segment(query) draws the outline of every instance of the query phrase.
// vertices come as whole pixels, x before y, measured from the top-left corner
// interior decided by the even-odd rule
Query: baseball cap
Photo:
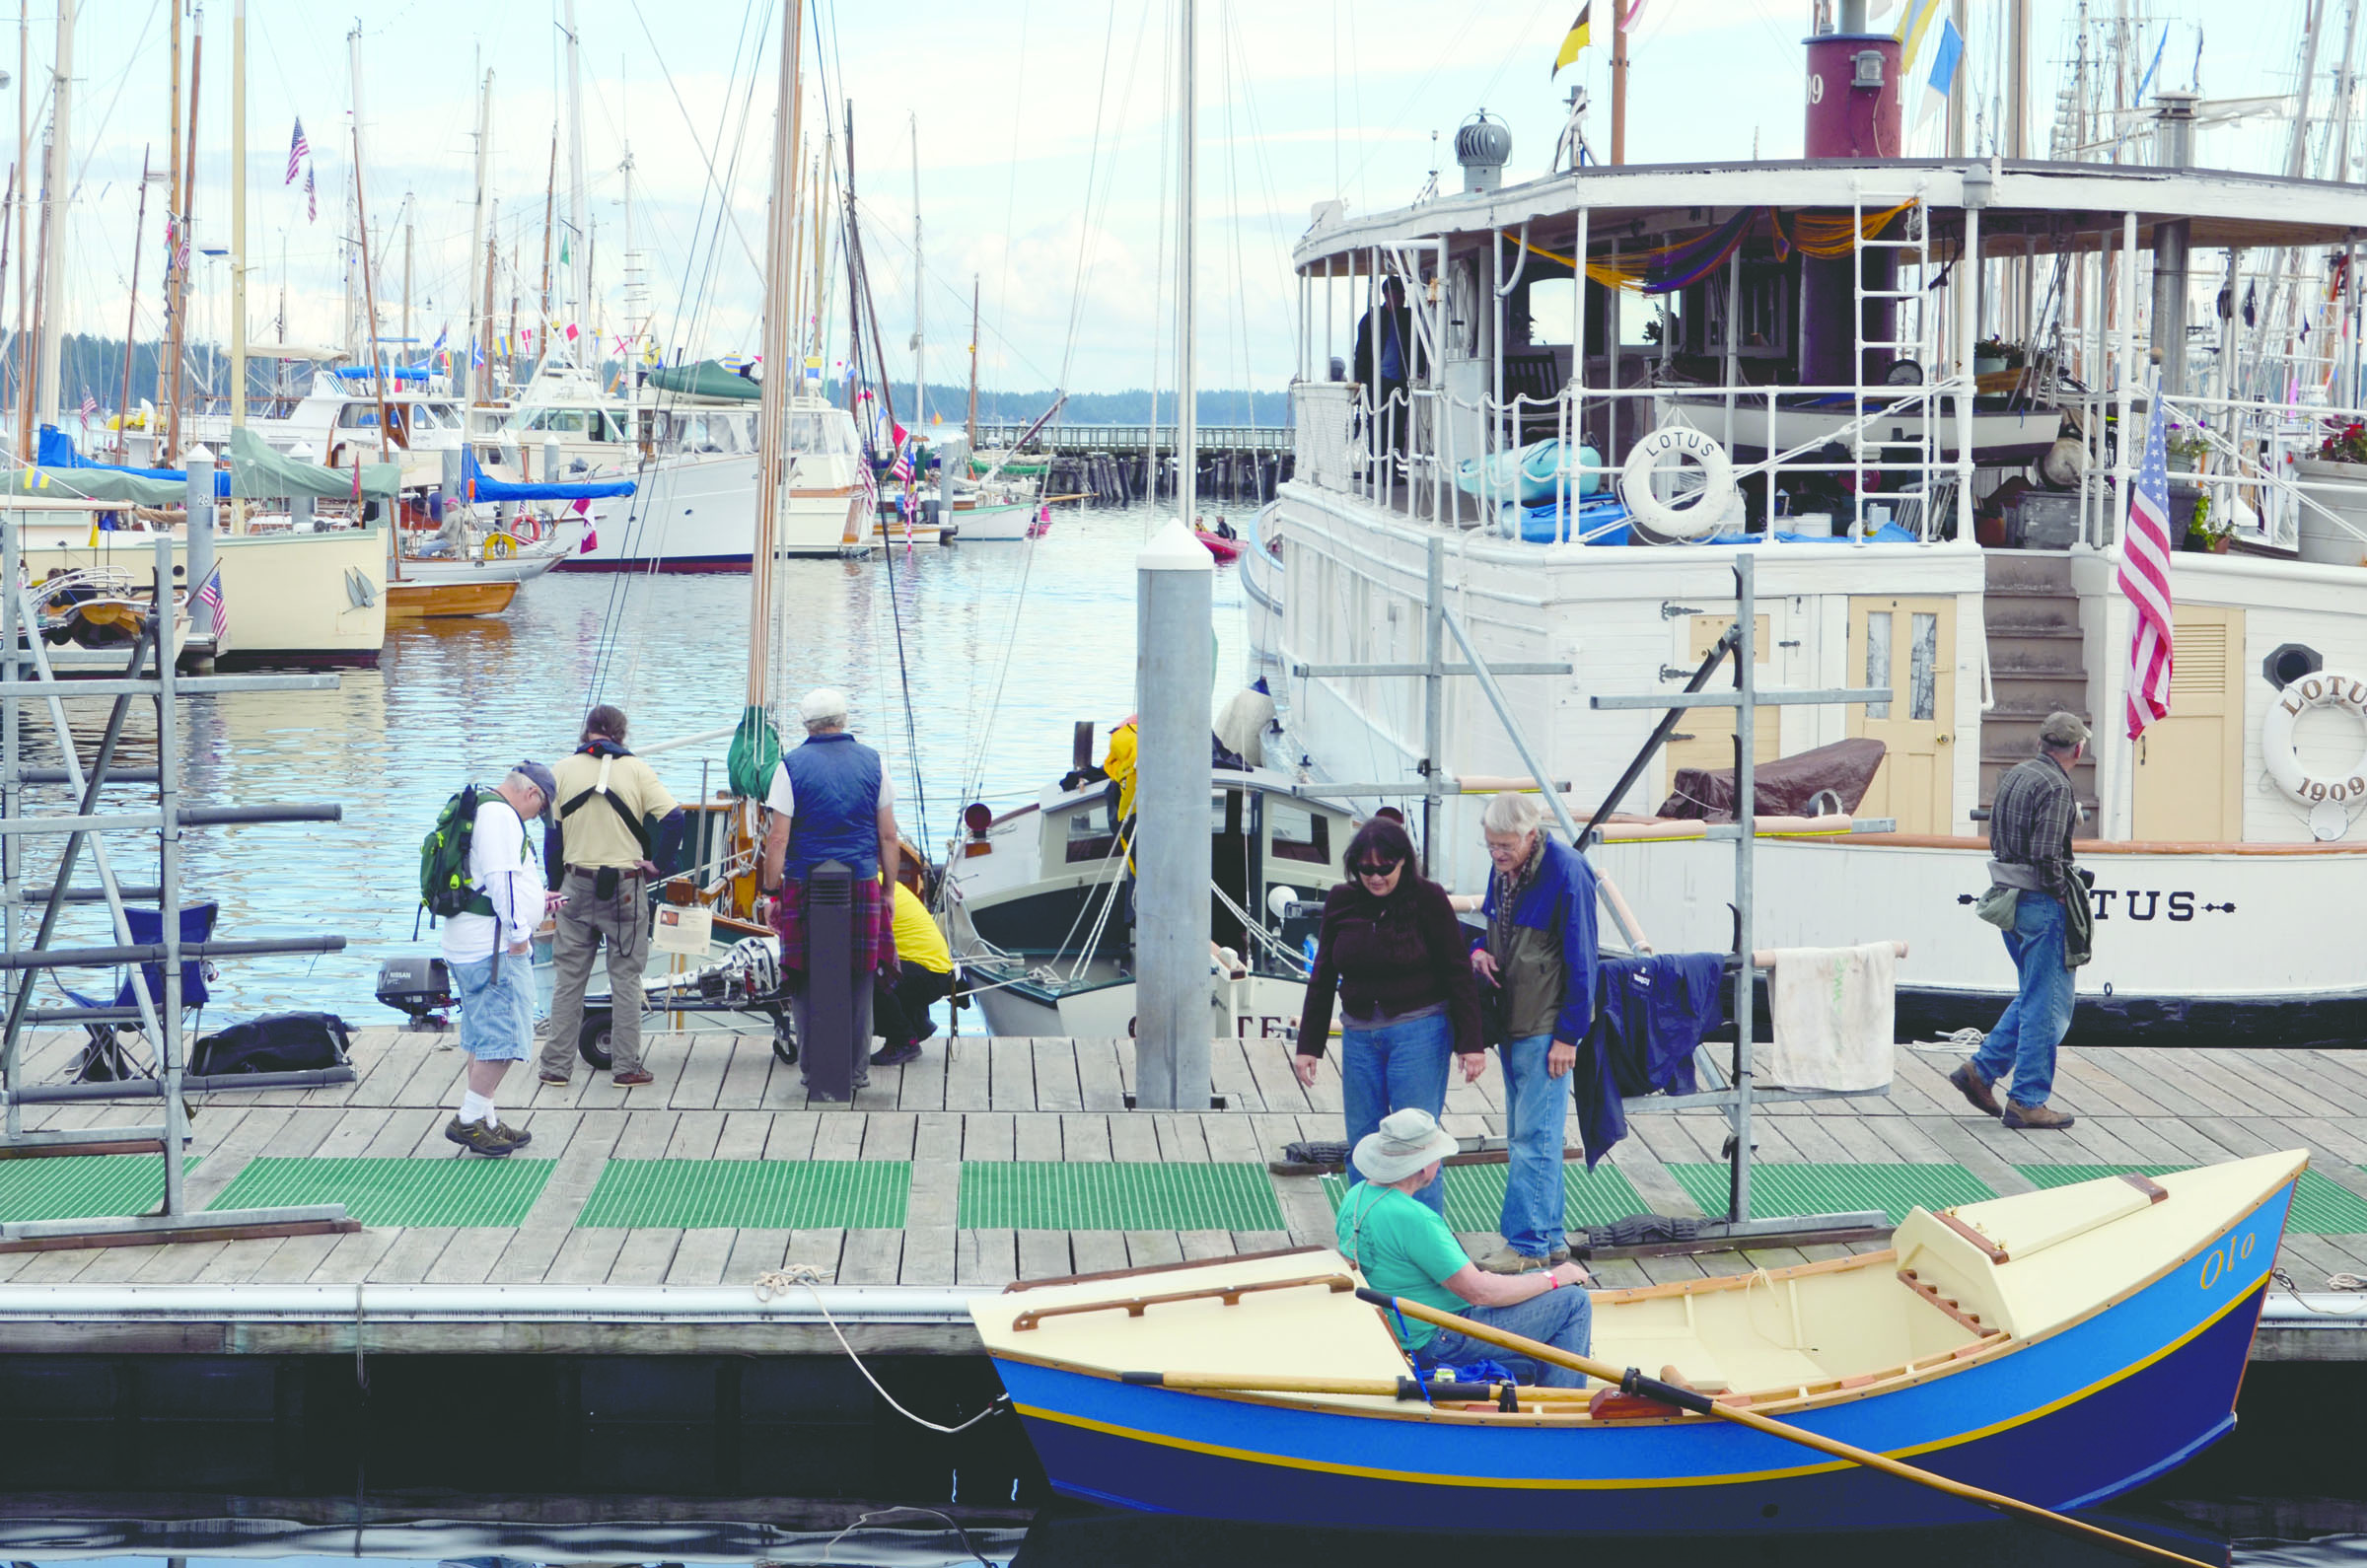
[[[543,798],[542,820],[547,824],[556,825],[557,787],[554,775],[547,765],[532,760],[523,760],[512,770],[529,778],[540,792]]]

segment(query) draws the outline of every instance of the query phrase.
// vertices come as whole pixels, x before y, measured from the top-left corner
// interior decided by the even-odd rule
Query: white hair
[[[1524,793],[1505,791],[1494,794],[1485,809],[1482,820],[1483,832],[1525,834],[1538,828],[1543,820],[1543,813],[1533,797]]]

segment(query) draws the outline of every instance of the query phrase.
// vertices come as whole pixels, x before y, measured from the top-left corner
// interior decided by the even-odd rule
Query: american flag
[[[283,184],[292,184],[296,178],[300,169],[301,161],[312,152],[303,130],[300,117],[295,121],[286,174]]]
[[[2170,577],[2172,547],[2166,445],[2166,408],[2158,381],[2153,392],[2144,450],[2129,500],[2117,585],[2134,608],[2126,709],[2128,738],[2136,739],[2152,721],[2169,716],[2174,647],[2174,612]]]
[[[81,400],[80,408],[82,424],[87,428],[91,420],[101,409],[94,395],[86,391]]]
[[[308,166],[306,173],[306,187],[308,214],[308,222],[317,221],[318,208],[316,184],[314,171]]]
[[[890,476],[896,483],[904,484],[911,482],[914,473],[904,445],[899,441],[895,451],[890,469]]]
[[[215,643],[218,648],[228,633],[230,625],[227,609],[221,587],[220,570],[218,566],[196,596],[197,603],[209,606]]]

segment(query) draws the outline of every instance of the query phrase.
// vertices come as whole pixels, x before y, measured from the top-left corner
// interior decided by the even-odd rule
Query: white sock
[[[458,1113],[459,1119],[465,1124],[480,1122],[490,1122],[494,1116],[494,1106],[490,1098],[467,1090],[464,1095]]]

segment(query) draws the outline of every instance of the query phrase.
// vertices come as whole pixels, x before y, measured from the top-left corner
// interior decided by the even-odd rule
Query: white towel
[[[1863,1092],[1887,1088],[1894,1076],[1896,952],[1891,942],[1880,942],[1852,948],[1776,950],[1769,988],[1773,1030],[1768,1076],[1777,1084],[1796,1088]]]

